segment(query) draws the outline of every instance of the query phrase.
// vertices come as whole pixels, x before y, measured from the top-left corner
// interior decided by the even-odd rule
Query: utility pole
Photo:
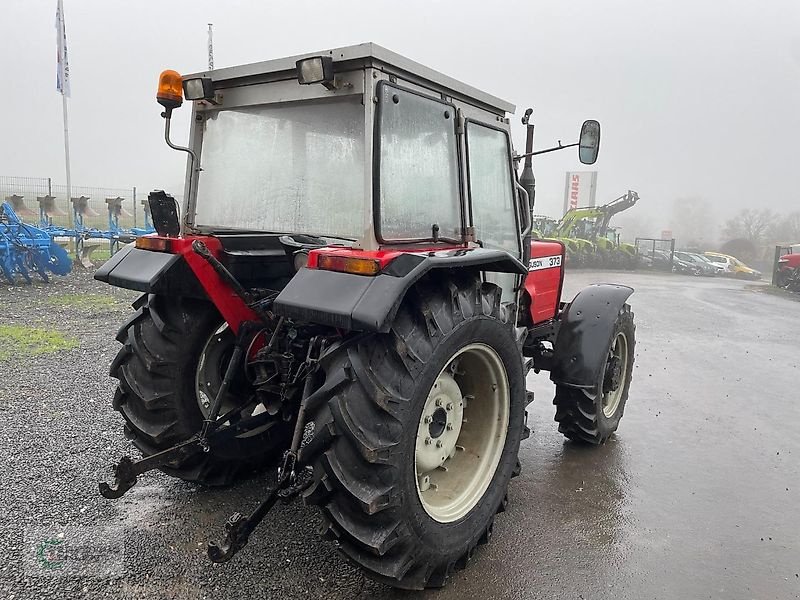
[[[213,46],[213,24],[208,22],[208,70],[210,71],[214,69]]]
[[[62,96],[63,128],[64,134],[65,159],[67,194],[66,204],[70,227],[72,226],[71,195],[71,176],[69,147],[67,99],[70,95],[70,73],[68,59],[63,4],[62,0],[58,0],[56,14],[57,46],[57,90]]]

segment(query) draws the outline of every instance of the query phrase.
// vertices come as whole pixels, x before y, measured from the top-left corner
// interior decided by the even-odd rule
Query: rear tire
[[[209,302],[186,298],[169,298],[151,295],[145,303],[119,331],[116,338],[124,345],[110,367],[110,375],[119,380],[114,399],[114,407],[125,419],[124,433],[146,457],[188,439],[200,430],[203,418],[198,400],[196,376],[200,355],[213,332],[219,329],[223,319]],[[292,433],[287,423],[276,421],[266,431],[248,438],[235,438],[213,445],[210,452],[197,454],[160,469],[166,473],[185,480],[213,486],[226,485],[280,458],[277,454]]]
[[[635,342],[635,326],[632,312],[629,305],[625,304],[618,314],[607,349],[608,359],[604,366],[594,387],[589,390],[557,385],[554,403],[557,407],[555,419],[559,424],[559,431],[570,440],[596,445],[604,443],[617,429],[624,412],[632,376]]]
[[[369,335],[340,350],[324,367],[328,376],[344,368],[351,378],[330,401],[317,409],[309,422],[310,440],[302,449],[300,459],[314,466],[314,483],[306,493],[306,502],[320,506],[325,518],[324,534],[338,542],[339,550],[373,579],[408,590],[442,586],[453,569],[465,566],[479,544],[490,539],[495,515],[506,507],[508,482],[518,471],[517,454],[524,427],[525,386],[521,356],[512,328],[500,303],[500,289],[494,285],[469,278],[454,282],[426,282],[408,293],[389,333]],[[443,440],[442,467],[423,467],[426,437],[434,449]],[[467,398],[474,395],[464,406],[465,423],[443,432],[451,423],[445,411],[458,410],[458,397]],[[494,457],[491,461],[467,461],[471,449],[486,448],[475,456]],[[450,392],[439,405],[435,402],[445,386]],[[418,471],[431,474],[426,484]],[[439,414],[426,421],[431,408]],[[450,442],[454,454],[445,457]],[[486,371],[480,364],[485,359]]]

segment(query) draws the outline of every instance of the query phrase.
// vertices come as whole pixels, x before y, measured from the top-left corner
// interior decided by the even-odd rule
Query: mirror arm
[[[515,161],[532,156],[548,153],[560,150],[578,146],[580,142],[564,145],[561,144],[559,139],[558,146],[542,150],[534,151],[519,155],[515,155],[514,158]]]
[[[197,157],[194,151],[189,148],[176,145],[170,140],[171,117],[172,109],[167,109],[162,114],[162,116],[165,120],[165,142],[170,148],[187,153],[190,157],[190,171],[191,175],[188,183],[187,194],[188,198],[191,198],[192,184],[194,178],[195,166],[197,162]]]

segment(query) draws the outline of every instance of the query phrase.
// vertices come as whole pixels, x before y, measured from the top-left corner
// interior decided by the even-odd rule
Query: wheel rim
[[[227,323],[223,323],[212,332],[204,345],[199,357],[195,377],[195,389],[198,406],[204,418],[209,416],[214,400],[222,382],[227,365],[233,350],[234,336]],[[237,405],[229,393],[224,399],[219,414],[221,415],[232,409]]]
[[[618,409],[623,395],[628,367],[628,343],[626,335],[622,332],[618,332],[611,345],[603,383],[603,389],[602,408],[604,415],[608,418],[612,417]]]
[[[489,346],[477,343],[463,347],[450,359],[433,384],[422,411],[416,439],[415,468],[417,491],[423,507],[429,516],[439,522],[453,522],[467,514],[481,499],[492,481],[505,445],[509,419],[509,386],[506,370],[498,354]]]

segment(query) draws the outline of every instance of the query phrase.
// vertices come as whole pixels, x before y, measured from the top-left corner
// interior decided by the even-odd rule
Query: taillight
[[[144,236],[136,238],[135,242],[135,248],[139,249],[162,252],[171,252],[172,248],[171,239],[169,238],[153,236]]]
[[[319,256],[317,263],[317,267],[321,269],[368,276],[374,276],[380,273],[380,262],[375,259],[352,257],[329,255],[324,254]]]

